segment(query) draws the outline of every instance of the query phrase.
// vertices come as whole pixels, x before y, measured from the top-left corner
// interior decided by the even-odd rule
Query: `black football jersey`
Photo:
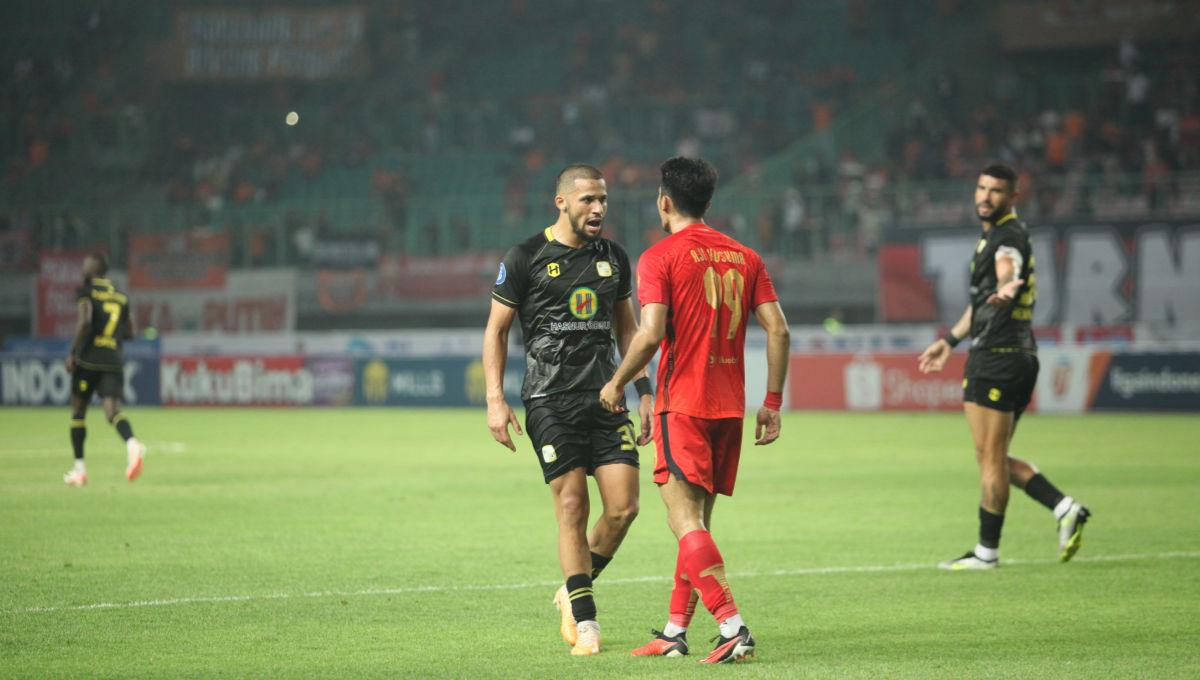
[[[572,248],[554,239],[552,228],[547,229],[510,249],[502,261],[492,293],[493,299],[517,310],[523,332],[526,355],[526,368],[521,399],[528,400],[567,392],[599,390],[616,371],[613,317],[616,303],[632,295],[632,276],[628,255],[620,246],[603,238],[579,248]]]
[[[79,301],[90,300],[92,309],[91,332],[77,356],[79,365],[87,369],[118,371],[123,368],[122,341],[128,322],[128,297],[105,278],[92,278],[76,292]]]
[[[987,231],[982,233],[970,266],[970,301],[972,308],[971,335],[973,339],[971,350],[994,349],[1010,349],[1037,351],[1032,328],[1033,310],[1037,295],[1037,284],[1034,260],[1027,227],[1014,214],[1010,213]],[[1025,280],[1011,304],[1003,307],[992,307],[985,302],[997,289],[995,261],[998,252],[1005,252],[1018,266],[1017,277]]]

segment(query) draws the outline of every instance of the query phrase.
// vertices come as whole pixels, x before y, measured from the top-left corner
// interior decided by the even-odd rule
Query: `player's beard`
[[[573,215],[570,221],[573,233],[585,242],[590,243],[596,242],[602,236],[603,224],[603,217],[601,217],[599,226],[600,228],[594,236],[587,231],[587,222],[590,218],[589,214],[585,213],[577,217]]]
[[[994,222],[996,217],[1000,216],[1007,213],[1010,207],[1006,204],[1001,204],[992,207],[990,212],[986,214],[981,213],[981,208],[986,205],[992,205],[985,203],[980,203],[976,205],[976,213],[979,220],[983,222]]]

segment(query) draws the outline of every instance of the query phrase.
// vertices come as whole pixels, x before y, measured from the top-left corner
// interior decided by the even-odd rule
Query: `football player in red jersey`
[[[746,322],[751,313],[768,333],[768,394],[757,416],[756,445],[773,443],[780,436],[780,411],[790,345],[789,330],[772,283],[758,253],[703,222],[718,180],[716,170],[704,160],[678,157],[663,162],[657,205],[663,228],[670,234],[643,254],[638,264],[638,297],[642,306],[641,324],[613,378],[601,389],[600,400],[609,411],[621,411],[625,385],[643,369],[661,344],[655,411],[658,421],[654,431],[657,453],[654,477],[668,510],[668,523],[679,544],[668,624],[646,645],[632,652],[636,655],[678,656],[687,653],[686,631],[695,605],[696,590],[720,626],[720,641],[703,663],[722,663],[746,658],[754,652],[755,641],[738,611],[725,574],[724,561],[709,531],[716,494],[732,495],[737,472],[745,411],[744,356]]]

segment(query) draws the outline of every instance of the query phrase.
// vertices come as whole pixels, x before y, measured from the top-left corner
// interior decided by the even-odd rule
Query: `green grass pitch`
[[[697,666],[716,626],[701,608],[689,632],[694,654],[684,659],[632,658],[628,652],[664,623],[675,550],[650,473],[654,448],[643,448],[642,512],[616,559],[595,584],[605,651],[595,658],[573,658],[559,638],[551,599],[558,574],[551,503],[526,437],[514,455],[490,440],[481,410],[129,410],[134,429],[151,448],[143,478],[132,485],[123,479],[124,447],[96,409],[88,416],[89,487],[69,490],[59,481],[70,462],[67,410],[0,409],[0,677],[564,677],[850,677],[1199,677],[1200,663],[1200,428],[1196,416],[1031,416],[1021,426],[1013,452],[1036,462],[1052,481],[1089,504],[1094,514],[1076,562],[1057,564],[1054,519],[1021,492],[1013,493],[1002,543],[1002,568],[992,573],[944,573],[932,566],[973,546],[976,534],[977,478],[965,423],[958,414],[785,414],[783,439],[772,447],[745,447],[736,497],[718,501],[714,528],[741,611],[760,642],[752,663],[722,669]]]

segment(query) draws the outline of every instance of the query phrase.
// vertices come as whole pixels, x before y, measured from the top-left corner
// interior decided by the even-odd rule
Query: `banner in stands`
[[[1033,321],[1038,326],[1058,323],[1107,326],[1135,323],[1180,323],[1200,321],[1200,223],[1155,223],[1147,224],[1033,225],[1031,237],[1036,264],[1037,303]],[[967,305],[969,259],[978,240],[978,232],[964,224],[964,229],[899,230],[891,235],[893,240],[880,250],[880,313],[885,321],[953,323]]]
[[[1081,48],[1110,49],[1123,39],[1133,36],[1153,36],[1158,43],[1193,41],[1200,37],[1200,27],[1195,20],[1194,4],[1169,2],[1146,2],[1142,0],[1110,0],[1048,3],[1031,0],[1002,2],[996,5],[993,29],[998,32],[1002,48],[1007,51],[1029,50],[1046,52]]]
[[[494,253],[433,257],[416,257],[401,255],[387,255],[380,259],[378,291],[382,297],[393,299],[420,299],[488,296],[496,276],[500,256]]]
[[[69,338],[73,336],[78,315],[76,294],[83,282],[82,267],[86,252],[46,252],[40,256],[36,287],[36,299],[34,319],[34,336],[53,338]]]
[[[293,270],[283,269],[231,270],[220,288],[209,290],[131,290],[131,303],[136,323],[141,327],[152,326],[163,332],[218,332],[229,334],[290,331],[295,328],[296,305],[296,276]]]
[[[485,404],[486,395],[482,362],[478,359],[465,358],[407,359],[403,360],[378,358],[360,359],[355,362],[356,387],[355,392],[355,404],[370,406],[476,406]],[[509,358],[504,379],[504,389],[510,400],[519,400],[525,361]]]
[[[161,400],[163,405],[172,406],[300,406],[313,404],[315,396],[315,379],[302,356],[192,357],[165,356],[161,357]]]
[[[917,353],[893,354],[844,354],[792,355],[790,364],[788,387],[791,409],[836,410],[956,410],[962,407],[962,377],[967,353],[959,351],[954,353],[942,372],[930,374],[921,374],[917,365]]]
[[[352,77],[365,73],[368,63],[364,9],[352,6],[299,8],[277,7],[268,8],[196,7],[178,9],[175,16],[175,34],[163,63],[167,77],[190,80],[255,81],[269,79],[317,80]]]
[[[129,282],[133,293],[151,289],[219,289],[225,285],[230,259],[230,240],[228,234],[199,230],[187,232],[133,235],[129,240]]]
[[[9,340],[0,351],[0,402],[5,405],[48,406],[65,406],[69,404],[71,391],[71,377],[66,368],[64,359],[69,349],[69,341]],[[157,343],[138,341],[126,343],[124,349],[125,361],[124,366],[125,386],[122,400],[129,405],[155,405],[159,403],[159,376]]]

